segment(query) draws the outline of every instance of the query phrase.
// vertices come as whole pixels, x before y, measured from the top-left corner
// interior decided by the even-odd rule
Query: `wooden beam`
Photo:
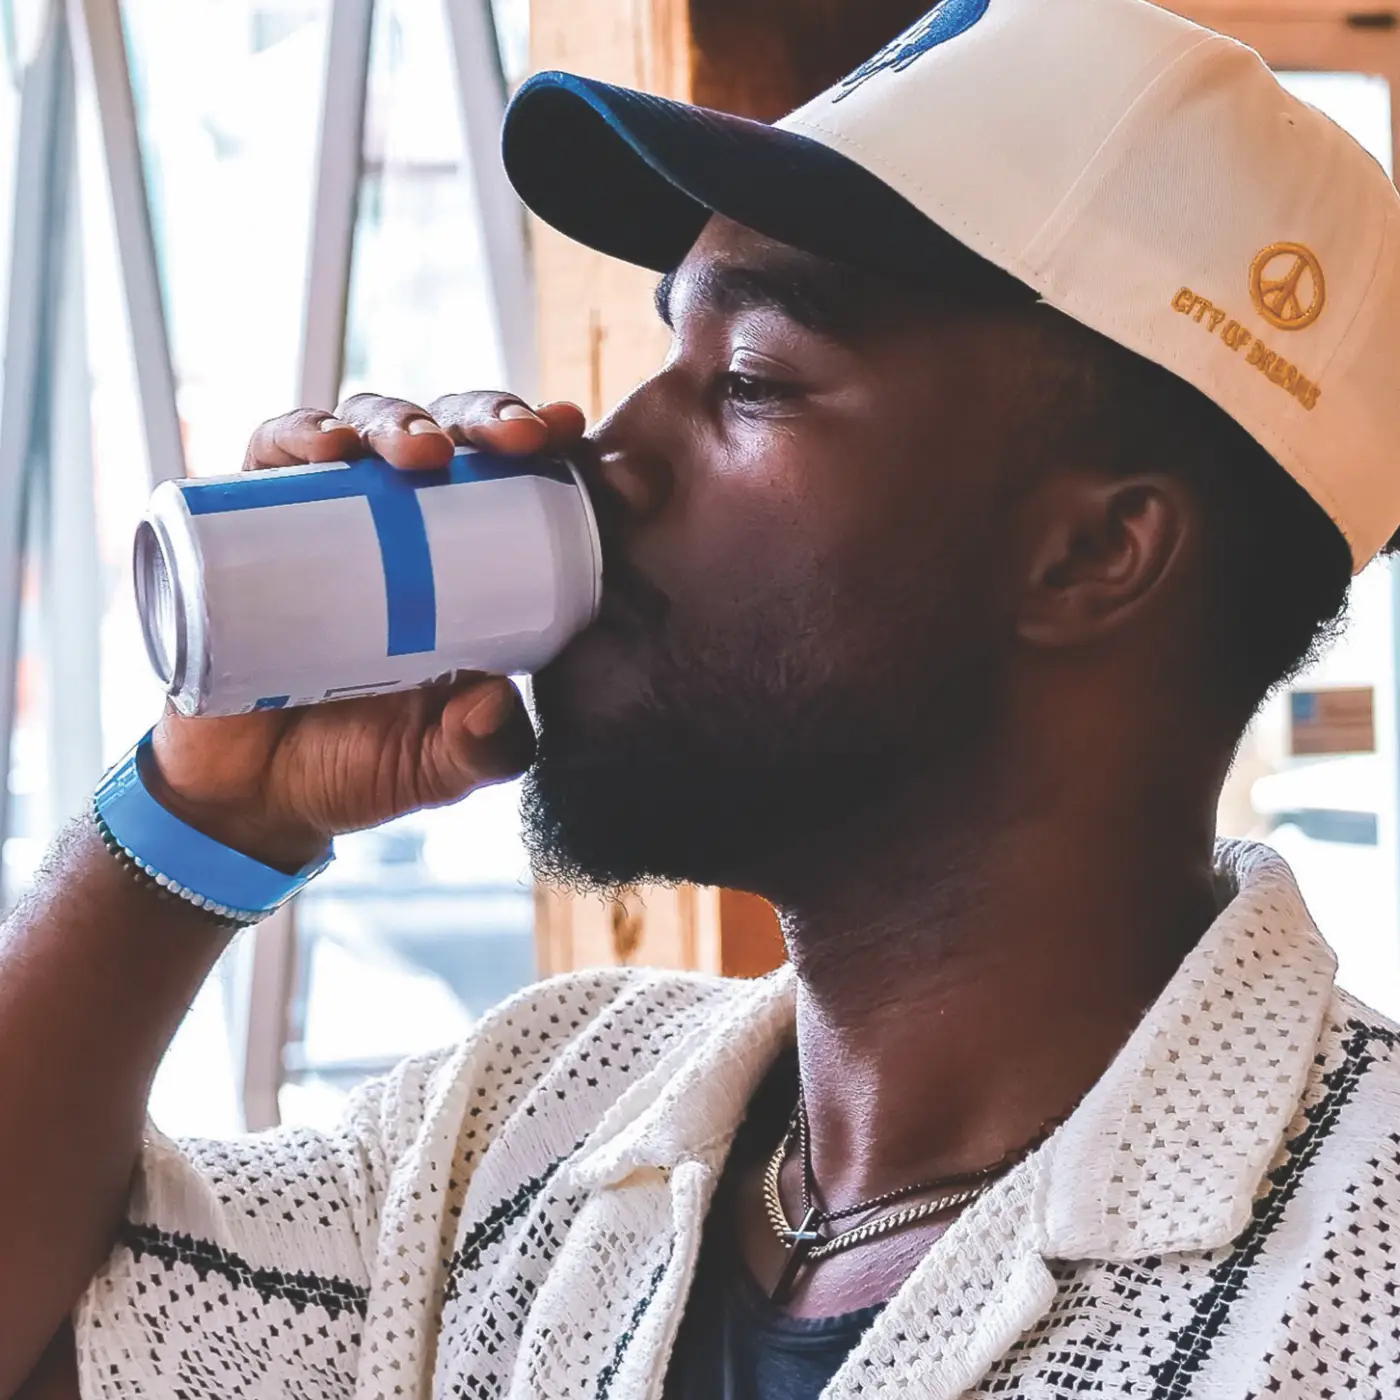
[[[1277,69],[1315,71],[1352,72],[1389,77],[1396,102],[1400,107],[1400,30],[1373,31],[1351,27],[1334,18],[1261,19],[1244,17],[1230,22],[1229,32],[1258,51]]]
[[[689,9],[692,40],[692,98],[696,103],[773,122],[827,88],[919,18],[929,7],[928,0],[694,0]]]
[[[1338,0],[1171,0],[1170,9],[1251,45],[1275,68],[1380,74],[1392,77],[1400,70],[1400,7],[1359,5]]]
[[[1226,33],[1233,33],[1235,24],[1303,20],[1322,20],[1351,25],[1361,30],[1394,23],[1397,6],[1382,0],[1244,0],[1174,0],[1165,7]]]
[[[664,356],[669,337],[654,315],[650,297],[654,276],[581,248],[535,220],[533,230],[539,312],[541,387],[543,398],[565,398],[580,402],[592,421],[654,370]],[[531,11],[531,59],[533,69],[561,68],[663,95],[688,99],[690,45],[686,6],[675,0],[591,0],[585,8],[575,0],[533,0]]]

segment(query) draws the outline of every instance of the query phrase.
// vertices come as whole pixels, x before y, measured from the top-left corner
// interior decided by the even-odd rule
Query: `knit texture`
[[[412,1062],[358,1092],[336,1134],[284,1131],[217,1144],[149,1138],[120,1241],[77,1312],[82,1389],[91,1400],[468,1396],[533,1400],[658,1397],[699,1252],[705,1213],[749,1097],[793,1032],[794,978],[788,969],[755,983],[606,969],[536,985],[488,1015],[462,1047]],[[953,1224],[874,1324],[825,1393],[832,1400],[874,1396],[1152,1397],[1158,1400],[1400,1396],[1400,1277],[1392,1237],[1400,1210],[1400,1079],[1396,1028],[1333,987],[1335,961],[1313,927],[1286,865],[1262,847],[1222,844],[1218,860],[1230,901],[1074,1117]]]

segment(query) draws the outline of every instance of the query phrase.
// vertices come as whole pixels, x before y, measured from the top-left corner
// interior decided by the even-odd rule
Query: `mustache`
[[[671,610],[672,604],[670,597],[627,561],[616,554],[610,554],[605,548],[603,578],[603,611],[608,613],[610,601],[621,604],[624,610],[649,627],[656,627],[663,623]]]

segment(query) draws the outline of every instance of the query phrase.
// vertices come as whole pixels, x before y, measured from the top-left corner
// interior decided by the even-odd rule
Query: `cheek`
[[[767,609],[770,599],[802,593],[821,579],[826,546],[819,523],[825,513],[796,434],[775,425],[752,441],[696,443],[676,473],[675,484],[664,518],[651,522],[634,540],[634,555],[642,569],[665,584],[678,616],[712,616],[720,608]]]
[[[950,516],[900,485],[852,447],[851,455],[813,452],[789,469],[774,454],[750,473],[712,473],[690,487],[664,565],[674,608],[665,630],[664,648],[677,670],[692,676],[697,662],[741,689],[750,686],[773,697],[885,684],[911,666],[924,666],[924,647],[946,632],[939,619],[949,595],[964,591],[940,534]]]
[[[930,596],[977,515],[976,502],[954,486],[940,487],[943,464],[935,450],[833,425],[816,432],[793,432],[778,451],[771,449],[756,460],[693,476],[677,501],[677,530],[670,547],[676,564],[689,557],[688,575],[704,577],[706,595],[749,607],[791,606],[804,598],[821,603],[824,611],[879,612],[895,602]]]

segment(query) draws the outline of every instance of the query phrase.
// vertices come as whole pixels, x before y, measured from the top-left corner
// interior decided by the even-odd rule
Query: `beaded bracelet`
[[[163,900],[180,902],[202,911],[218,929],[237,930],[251,926],[266,917],[266,913],[235,910],[206,899],[151,869],[117,840],[103,816],[95,797],[91,807],[91,814],[105,847],[121,867],[141,885]]]

